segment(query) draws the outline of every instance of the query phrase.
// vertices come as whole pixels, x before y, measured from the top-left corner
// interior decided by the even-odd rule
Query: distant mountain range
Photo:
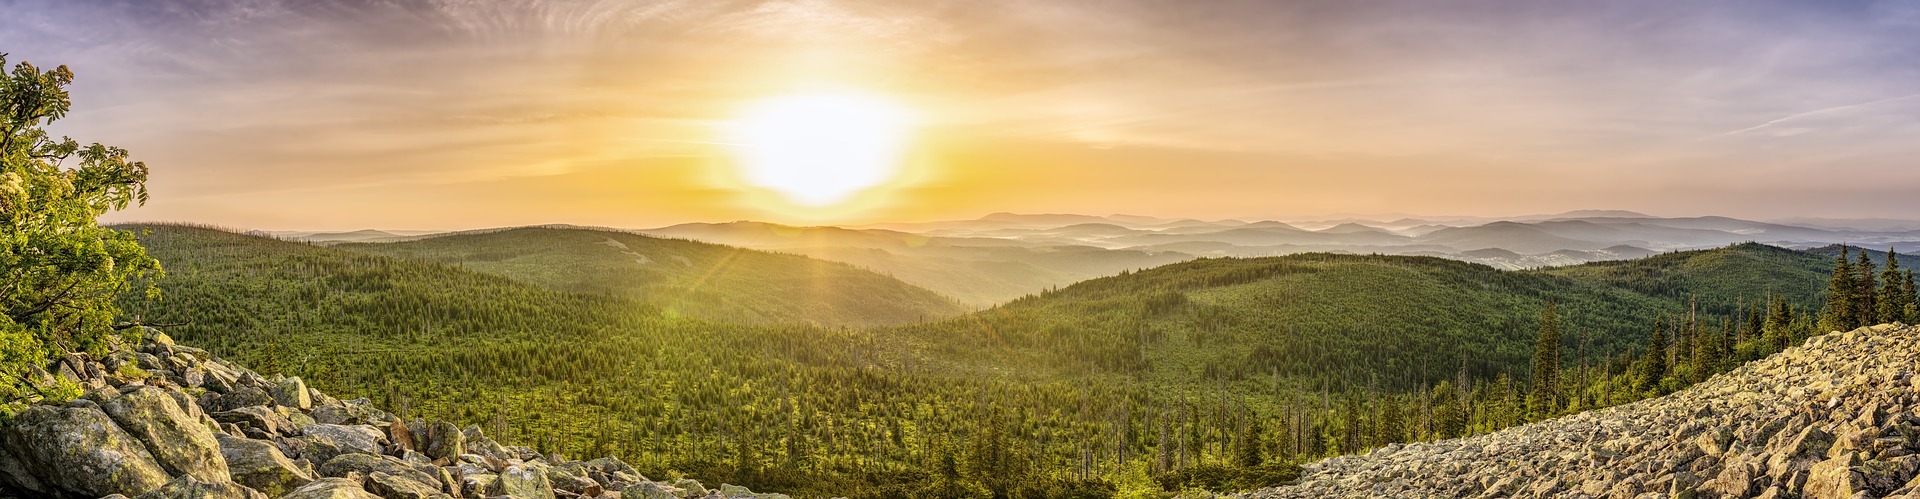
[[[1082,280],[1203,257],[1259,257],[1315,252],[1443,257],[1509,269],[1555,267],[1600,261],[1638,259],[1666,252],[1720,247],[1749,241],[1802,250],[1843,244],[1881,251],[1903,247],[1920,248],[1920,222],[1888,219],[1793,219],[1793,223],[1717,217],[1659,217],[1623,210],[1582,210],[1563,213],[1496,218],[1478,217],[1409,216],[1386,220],[1351,217],[1305,220],[1209,220],[1113,215],[995,213],[971,220],[800,227],[753,221],[684,224],[630,231],[642,234],[798,254],[879,271],[979,308]],[[362,230],[336,233],[278,232],[277,237],[323,243],[402,242],[429,235],[423,231]]]

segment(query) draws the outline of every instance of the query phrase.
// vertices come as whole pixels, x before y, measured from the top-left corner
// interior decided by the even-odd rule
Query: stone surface
[[[203,481],[191,476],[183,475],[169,482],[160,488],[146,492],[135,497],[135,499],[268,499],[266,495],[258,491],[227,481]]]
[[[224,434],[216,435],[223,455],[227,462],[231,479],[235,482],[249,487],[271,496],[278,497],[312,481],[313,477],[286,457],[280,449],[268,441],[247,439]]]
[[[29,487],[25,480],[9,480],[19,487],[44,495],[63,493],[92,497],[116,494],[137,495],[165,485],[171,478],[139,440],[118,427],[110,417],[91,401],[79,400],[63,406],[33,406],[15,415],[3,431],[4,447],[18,458],[18,465],[24,473],[32,476],[39,487]]]
[[[154,459],[172,476],[190,476],[205,482],[214,483],[228,481],[228,468],[212,429],[201,418],[190,417],[164,389],[151,386],[139,386],[109,398],[102,396],[96,401],[118,426],[142,442]],[[92,392],[97,395],[112,393],[112,389]]]
[[[486,492],[490,495],[505,495],[517,498],[532,499],[555,499],[555,495],[547,477],[536,469],[517,465],[510,466],[501,472]]]
[[[312,404],[310,395],[304,382],[298,377],[288,377],[274,385],[270,394],[276,404],[283,407],[302,409],[310,409]]]
[[[1297,484],[1240,494],[1253,498],[1340,497],[1378,495],[1419,497],[1534,496],[1587,497],[1887,497],[1920,491],[1920,421],[1908,408],[1920,407],[1913,370],[1920,365],[1920,329],[1895,324],[1827,334],[1666,396],[1515,427],[1493,433],[1443,441],[1404,444],[1362,455],[1338,457],[1304,465]]]
[[[381,499],[380,497],[365,490],[358,481],[345,478],[322,478],[313,481],[278,499]]]

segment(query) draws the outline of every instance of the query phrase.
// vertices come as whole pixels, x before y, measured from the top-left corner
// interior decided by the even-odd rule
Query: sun
[[[727,123],[727,141],[733,148],[741,176],[747,184],[776,191],[793,203],[816,207],[834,205],[862,191],[885,183],[899,174],[911,132],[910,113],[904,107],[878,97],[857,93],[813,93],[778,96],[750,103],[741,115]]]

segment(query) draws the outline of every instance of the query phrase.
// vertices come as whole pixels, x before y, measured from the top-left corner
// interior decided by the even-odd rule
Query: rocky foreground
[[[712,491],[696,481],[653,482],[615,457],[575,461],[493,441],[474,426],[462,428],[444,421],[402,420],[373,407],[366,399],[340,401],[305,386],[300,378],[265,377],[194,348],[177,345],[160,332],[149,330],[144,345],[117,349],[99,361],[78,353],[60,360],[41,377],[63,376],[86,387],[84,396],[63,404],[31,406],[0,425],[0,497],[242,498],[345,499],[370,498],[403,499],[487,497],[540,498],[786,498],[726,484]]]
[[[1920,328],[1895,324],[1825,335],[1669,396],[1559,418],[1474,437],[1382,448],[1362,456],[1333,458],[1305,466],[1297,485],[1255,491],[1244,498],[1338,497],[1784,497],[1835,498],[1920,497],[1920,394],[1920,376]]]

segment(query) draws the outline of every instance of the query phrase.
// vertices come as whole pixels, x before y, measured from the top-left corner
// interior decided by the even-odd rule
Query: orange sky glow
[[[1351,214],[1498,215],[1621,208],[1660,215],[1895,217],[1920,211],[1920,76],[1920,11],[1905,2],[1624,2],[1504,4],[1500,2],[887,2],[866,0],[418,2],[303,1],[73,2],[8,2],[0,42],[10,61],[73,67],[75,110],[54,132],[127,148],[153,168],[153,202],[111,220],[193,221],[243,228],[338,230],[365,228],[454,229],[552,223],[626,227],[747,219],[808,225],[971,218],[1000,211],[1259,219]],[[745,181],[724,130],[751,101],[824,90],[856,92],[899,104],[917,116],[892,176],[841,201],[811,207]]]

